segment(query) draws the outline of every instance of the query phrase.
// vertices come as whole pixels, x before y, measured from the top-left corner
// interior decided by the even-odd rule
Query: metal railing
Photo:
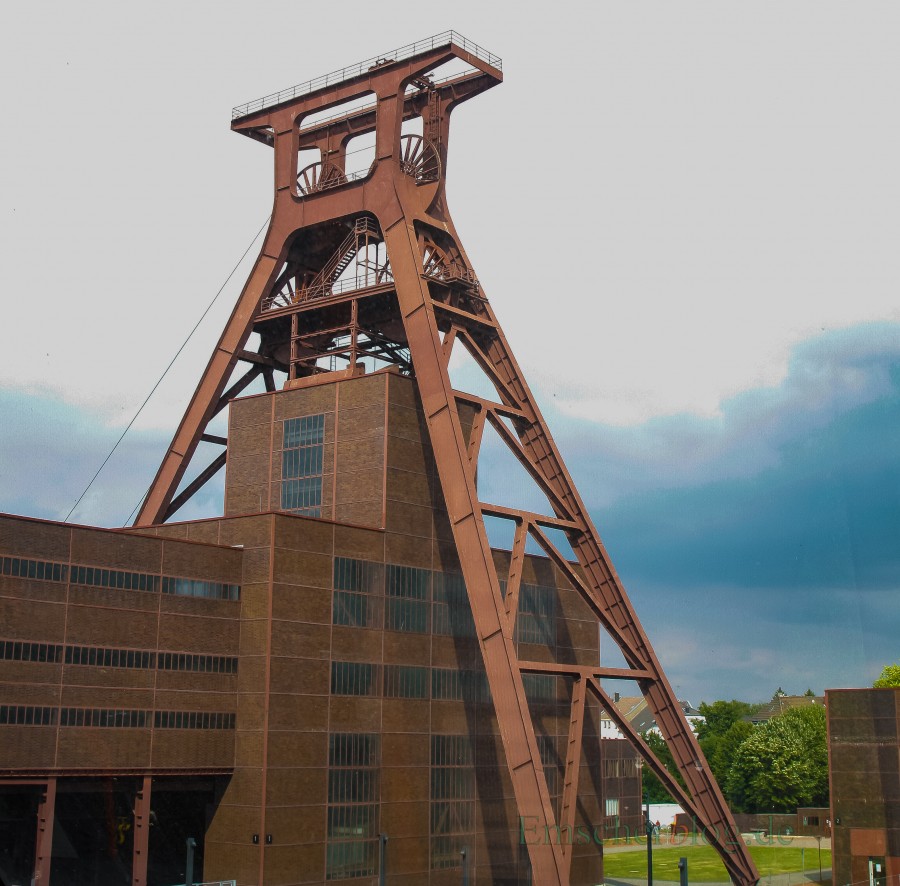
[[[381,274],[374,273],[363,276],[351,277],[331,283],[321,284],[295,293],[297,302],[313,300],[364,289],[393,285],[393,278],[388,270]]]
[[[262,311],[278,310],[298,304],[339,295],[350,292],[383,287],[390,287],[394,285],[394,280],[389,270],[384,270],[380,274],[374,273],[348,278],[330,283],[324,283],[298,290],[280,291],[262,302]],[[279,295],[290,300],[290,304],[275,304]]]
[[[427,50],[453,44],[497,69],[502,71],[502,59],[454,31],[450,30],[365,60],[311,80],[232,108],[233,120],[332,85],[354,78],[383,65],[410,58]]]
[[[373,101],[342,111],[327,116],[319,117],[314,115],[301,121],[300,132],[318,128],[335,121],[346,119],[375,111],[378,103]],[[439,86],[454,80],[460,79],[478,73],[477,68],[467,68],[456,73],[432,80],[434,86]],[[407,96],[418,91],[420,87],[410,84],[405,92]]]

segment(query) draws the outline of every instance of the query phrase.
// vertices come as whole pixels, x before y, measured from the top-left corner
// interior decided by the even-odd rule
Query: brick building
[[[834,883],[838,886],[854,883],[867,883],[871,886],[886,886],[900,881],[900,719],[900,689],[868,689],[826,690],[826,701],[828,731]]]
[[[231,402],[224,517],[134,530],[107,530],[3,516],[0,526],[0,884],[36,881],[56,886],[129,883],[165,886],[184,881],[185,840],[195,838],[197,880],[234,879],[240,884],[306,884],[341,879],[374,884],[383,862],[389,884],[529,883],[523,840],[557,837],[521,827],[415,383],[390,368],[361,376],[357,370],[289,382],[285,389]],[[601,836],[617,828],[639,829],[639,777],[631,748],[601,753],[599,709],[589,702],[576,818],[582,837],[573,848],[572,884],[602,882]],[[595,666],[599,655],[596,620],[549,559],[527,557],[515,634],[524,659]],[[571,682],[561,676],[524,675],[551,797],[559,804],[565,767]],[[494,552],[502,572],[508,553]]]

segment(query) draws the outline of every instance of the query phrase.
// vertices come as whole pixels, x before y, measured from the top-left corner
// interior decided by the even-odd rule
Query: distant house
[[[700,724],[705,723],[705,718],[698,709],[694,708],[688,700],[678,700],[684,714],[694,733],[696,735]]]
[[[792,709],[806,707],[810,705],[819,705],[825,707],[825,697],[805,695],[795,696],[777,694],[771,701],[761,706],[757,712],[744,718],[754,725],[759,725]]]
[[[614,699],[617,710],[632,727],[639,733],[660,732],[644,697],[620,697],[617,693]],[[607,738],[625,739],[625,737],[605,709],[601,714],[601,736]],[[703,715],[686,700],[679,700],[679,704],[695,734],[699,723],[706,721]]]

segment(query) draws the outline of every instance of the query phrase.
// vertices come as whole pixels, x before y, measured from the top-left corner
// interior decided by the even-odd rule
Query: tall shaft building
[[[34,877],[37,884],[184,883],[187,843],[204,878],[273,886],[341,880],[403,884],[595,884],[602,881],[602,840],[641,829],[637,760],[624,741],[602,741],[598,713],[602,707],[718,848],[735,883],[748,886],[759,878],[699,747],[601,541],[454,227],[445,194],[451,112],[502,81],[501,59],[453,32],[446,32],[233,109],[232,129],[271,149],[274,168],[273,211],[262,249],[131,529],[109,531],[5,517],[1,533],[3,626],[0,641],[0,802],[11,855],[0,860],[0,879]],[[687,787],[678,784],[612,704],[610,680],[636,685],[664,736]],[[500,446],[518,462],[533,504],[506,505],[484,499],[487,445]],[[179,509],[225,467],[224,516],[177,523]],[[461,351],[483,377],[479,394],[456,385],[450,370]],[[508,550],[490,546],[488,521],[507,525]],[[499,207],[496,223],[536,229],[548,220],[510,218]]]

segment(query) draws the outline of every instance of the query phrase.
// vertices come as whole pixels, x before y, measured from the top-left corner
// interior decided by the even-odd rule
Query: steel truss
[[[224,464],[224,453],[176,495],[199,440],[228,443],[205,432],[210,420],[260,374],[274,391],[274,370],[293,379],[342,367],[352,374],[364,357],[395,364],[416,379],[467,590],[519,812],[565,830],[574,826],[585,708],[589,696],[596,698],[718,850],[734,883],[747,886],[760,879],[717,785],[584,506],[455,231],[444,197],[450,112],[458,104],[503,81],[498,60],[451,32],[401,61],[388,57],[284,101],[265,100],[260,110],[236,116],[231,128],[273,147],[276,175],[274,210],[264,245],[134,525],[162,523]],[[535,541],[578,592],[625,657],[626,668],[583,667],[519,660],[513,637],[527,539]],[[553,674],[571,680],[571,712],[562,800],[557,818],[549,795],[521,674]],[[539,514],[481,502],[474,482],[485,427],[491,426],[546,496],[554,514]],[[684,791],[619,713],[600,682],[610,678],[634,680],[644,695],[686,784]],[[534,881],[543,885],[569,883],[571,844],[543,840],[528,847]],[[464,347],[497,389],[496,401],[453,389],[447,366],[456,346]],[[504,595],[488,541],[484,516],[512,521],[515,536]],[[375,162],[362,178],[345,174],[346,148],[352,136],[375,132]],[[471,69],[443,82],[427,75],[453,58],[466,62]],[[321,119],[321,113],[361,97],[373,92],[378,102]],[[322,152],[319,166],[298,171],[298,150],[314,147]],[[578,561],[574,565],[552,540],[552,530],[563,531]],[[402,136],[401,122],[422,116],[423,137]],[[475,408],[471,432],[464,434],[457,409],[463,403]],[[253,331],[261,335],[258,353],[244,350]],[[231,383],[238,362],[250,368]],[[303,123],[313,113],[321,122]],[[355,259],[356,274],[345,276]]]

